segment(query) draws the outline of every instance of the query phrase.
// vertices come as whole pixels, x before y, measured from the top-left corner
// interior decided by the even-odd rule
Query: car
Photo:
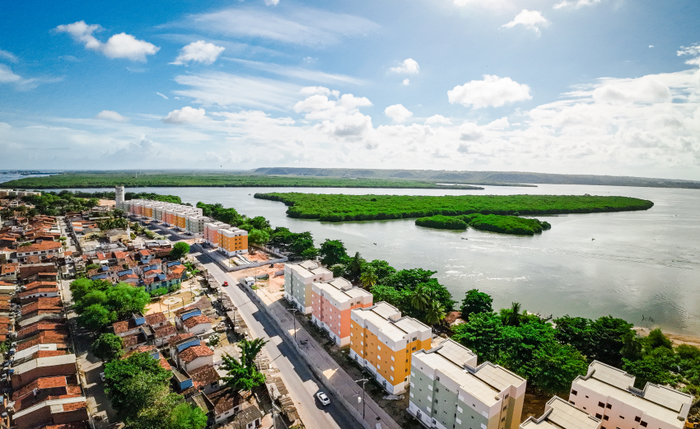
[[[229,285],[227,281],[224,281],[223,286],[224,287],[228,287]]]
[[[329,405],[331,401],[330,400],[328,396],[322,391],[321,391],[316,394],[317,399],[321,402],[321,404],[325,406]]]

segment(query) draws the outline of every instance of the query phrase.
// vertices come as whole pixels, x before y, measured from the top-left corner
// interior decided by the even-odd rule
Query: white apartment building
[[[308,314],[312,312],[312,284],[316,282],[329,281],[333,280],[333,273],[316,262],[312,261],[306,261],[296,264],[286,264],[284,269],[285,283],[285,287],[284,298],[293,303],[301,313]]]
[[[487,362],[477,367],[477,356],[470,350],[449,338],[431,350],[420,350],[414,353],[412,359],[408,412],[428,427],[443,429],[517,429],[520,422],[526,390],[526,380],[519,376],[497,365]]]
[[[520,425],[520,429],[601,429],[601,420],[592,416],[586,412],[579,409],[559,397],[555,396],[548,401],[543,414],[540,418],[530,417]]]
[[[355,287],[346,279],[339,277],[327,282],[317,282],[312,284],[312,323],[327,331],[329,335],[337,345],[344,346],[350,343],[351,321],[351,310],[356,308],[373,306],[373,294],[359,287]]]
[[[577,377],[572,383],[569,401],[570,403],[602,420],[601,429],[683,429],[692,403],[692,396],[667,387],[649,383],[642,390],[634,387],[635,377],[620,369],[595,361],[590,364],[586,375]]]

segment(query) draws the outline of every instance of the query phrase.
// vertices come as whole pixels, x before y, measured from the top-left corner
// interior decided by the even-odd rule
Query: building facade
[[[531,416],[524,422],[520,425],[520,429],[601,429],[601,420],[594,417],[584,411],[580,410],[573,405],[558,397],[555,396],[549,400],[541,417],[537,418]]]
[[[693,400],[692,396],[667,387],[649,383],[642,390],[634,387],[635,377],[619,369],[594,360],[589,366],[587,375],[576,378],[572,383],[569,399],[570,403],[602,420],[602,429],[683,429]]]
[[[477,356],[470,350],[452,340],[446,340],[430,351],[420,350],[414,353],[412,357],[409,402],[408,412],[429,427],[445,429],[518,429],[523,408],[526,386],[526,380],[499,366],[487,362],[477,367]]]
[[[229,257],[239,254],[243,254],[248,253],[248,235],[247,231],[234,227],[229,227],[224,229],[223,228],[219,230],[220,237],[219,250],[220,251]]]
[[[373,297],[371,293],[359,287],[355,287],[347,280],[341,277],[328,282],[317,282],[312,284],[312,323],[326,330],[337,345],[344,346],[350,343],[351,321],[351,309],[372,307]]]
[[[285,285],[284,297],[297,307],[298,311],[304,314],[310,314],[312,311],[312,283],[317,282],[331,281],[334,278],[332,272],[313,261],[305,261],[298,264],[286,264],[284,269]]]
[[[398,394],[405,391],[409,383],[412,353],[421,350],[431,349],[432,335],[432,329],[415,319],[408,317],[401,317],[401,313],[396,308],[385,302],[380,302],[370,307],[351,310],[350,357],[369,370],[386,391],[392,394]]]

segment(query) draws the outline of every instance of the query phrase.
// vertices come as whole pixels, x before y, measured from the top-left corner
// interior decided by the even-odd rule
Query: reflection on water
[[[700,334],[700,294],[698,290],[700,275],[700,190],[566,185],[542,185],[536,188],[489,187],[484,191],[381,189],[334,189],[296,188],[289,191],[320,193],[430,195],[499,194],[621,195],[652,200],[656,205],[649,211],[548,216],[553,229],[535,237],[517,237],[479,231],[453,232],[427,229],[415,226],[414,220],[332,223],[286,218],[283,203],[253,199],[254,192],[287,191],[279,188],[142,188],[138,190],[177,195],[187,202],[221,203],[249,216],[266,216],[274,226],[284,226],[295,232],[311,231],[318,243],[328,238],[343,240],[350,252],[358,251],[367,259],[383,258],[398,268],[420,267],[437,271],[440,281],[449,288],[457,300],[461,300],[466,290],[478,288],[491,294],[497,307],[504,307],[517,300],[529,311],[558,315],[566,314],[593,317],[610,314],[641,326],[650,326],[641,320],[650,317],[662,328],[679,333]]]

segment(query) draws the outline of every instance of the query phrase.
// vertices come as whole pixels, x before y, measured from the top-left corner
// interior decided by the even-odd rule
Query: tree
[[[92,353],[99,359],[105,361],[111,361],[119,358],[123,353],[122,346],[123,348],[123,341],[121,337],[111,333],[103,333],[91,346]]]
[[[409,297],[410,299],[410,291],[404,290],[398,290],[392,287],[380,284],[376,284],[372,289],[373,301],[376,303],[384,301],[394,306],[403,313],[406,313],[410,306]]]
[[[375,270],[372,266],[366,265],[364,268],[364,270],[360,276],[360,282],[363,288],[370,289],[377,283],[378,277],[376,274]]]
[[[545,343],[534,352],[532,364],[528,369],[528,380],[532,382],[537,388],[549,395],[569,390],[572,382],[577,376],[586,374],[587,370],[587,364],[586,360],[580,352],[571,346],[567,345],[562,345],[555,341],[550,341]]]
[[[107,301],[104,306],[116,313],[119,320],[123,319],[134,313],[143,313],[146,305],[150,302],[150,295],[145,292],[143,288],[133,286],[127,283],[119,283],[110,289],[107,293]]]
[[[115,322],[117,319],[116,313],[110,311],[100,304],[93,304],[85,309],[82,314],[79,315],[78,320],[79,324],[90,330],[99,331],[111,323]]]
[[[433,271],[430,271],[419,268],[401,270],[387,278],[381,283],[399,289],[406,289],[413,290],[420,284],[429,282],[431,278],[437,272]]]
[[[504,317],[504,323],[509,326],[516,326],[520,325],[521,320],[521,316],[520,312],[521,308],[521,303],[513,302],[510,309],[502,309],[501,312]]]
[[[190,252],[190,247],[188,243],[182,242],[177,242],[173,247],[169,255],[169,257],[175,260],[179,260]]]
[[[623,369],[630,374],[636,376],[634,386],[641,389],[646,385],[647,382],[664,385],[673,383],[673,378],[670,373],[662,364],[661,360],[650,357],[646,357],[637,361],[633,361],[623,359]]]
[[[661,330],[657,328],[657,329],[652,330],[649,334],[646,339],[646,344],[648,348],[653,350],[657,348],[662,347],[669,349],[673,348],[670,340],[663,334]]]
[[[422,321],[431,326],[439,323],[445,318],[446,314],[444,306],[440,302],[436,300],[432,300],[425,311],[425,315]]]
[[[387,261],[378,259],[372,261],[365,264],[365,270],[371,267],[374,271],[377,277],[377,283],[382,283],[388,278],[398,271],[390,265]]]
[[[321,245],[319,253],[322,263],[326,266],[331,266],[337,264],[345,264],[349,258],[345,246],[341,240],[332,240],[326,239]]]
[[[467,321],[471,314],[478,313],[490,313],[493,311],[492,306],[492,297],[486,293],[481,292],[477,289],[472,289],[467,291],[461,305],[462,318]]]
[[[168,382],[172,374],[162,368],[158,360],[154,359],[147,353],[139,353],[131,356],[127,359],[110,361],[105,366],[105,378],[107,385],[107,391],[112,405],[122,418],[126,418],[136,415],[141,409],[154,403],[156,399],[168,393]]]
[[[267,244],[270,238],[268,233],[266,231],[253,228],[249,231],[248,236],[248,243],[251,245],[257,245],[261,246]]]
[[[414,309],[422,312],[428,310],[431,306],[431,302],[433,302],[433,296],[432,292],[427,284],[423,282],[423,284],[418,285],[411,295],[410,302]]]
[[[487,361],[496,362],[500,362],[501,346],[503,339],[503,324],[499,315],[492,313],[474,313],[465,323],[455,326],[453,330],[454,334],[453,339],[459,342],[470,349],[478,355],[482,362]]]
[[[207,416],[202,412],[200,408],[185,402],[183,396],[173,393],[169,393],[156,398],[152,403],[142,409],[134,416],[127,421],[129,429],[201,429],[205,427],[207,422]]]
[[[362,272],[362,268],[365,263],[365,261],[361,256],[359,252],[356,252],[355,257],[351,258],[347,265],[346,272],[348,279],[349,280],[354,283],[359,280]]]
[[[222,366],[227,372],[227,376],[223,377],[225,384],[235,391],[242,390],[249,391],[255,387],[264,384],[265,380],[265,375],[259,372],[255,364],[255,359],[267,341],[261,338],[257,338],[253,340],[244,339],[237,344],[241,351],[241,356],[240,361],[233,357],[226,354],[222,357],[224,361]]]
[[[257,338],[252,340],[244,339],[239,342],[238,345],[241,350],[241,360],[245,367],[254,367],[255,363],[254,362],[257,356],[260,352],[267,341],[262,338]]]

